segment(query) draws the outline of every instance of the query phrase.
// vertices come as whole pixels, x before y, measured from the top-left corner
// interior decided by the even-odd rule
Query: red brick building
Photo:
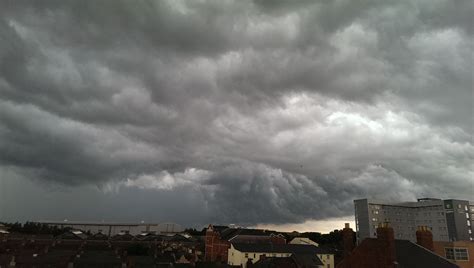
[[[230,247],[230,242],[222,239],[221,238],[220,232],[214,229],[215,228],[210,224],[206,231],[205,242],[205,261],[213,262],[218,261],[223,262],[227,262],[227,258],[228,250]]]
[[[377,227],[377,238],[366,238],[355,248],[351,243],[353,234],[347,224],[343,231],[343,236],[352,236],[343,238],[344,244],[344,259],[335,267],[340,268],[398,268],[396,267],[411,268],[427,267],[434,268],[455,268],[459,266],[446,259],[439,256],[432,252],[433,246],[433,242],[431,232],[426,228],[422,228],[416,233],[418,240],[417,244],[407,240],[400,240],[394,239],[394,232],[387,222]]]

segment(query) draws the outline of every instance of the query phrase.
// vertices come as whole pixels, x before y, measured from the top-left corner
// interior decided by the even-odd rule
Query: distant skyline
[[[184,226],[202,226],[211,223],[308,229],[333,230],[353,218],[353,199],[372,198],[390,201],[412,201],[424,197],[471,199],[474,192],[473,23],[474,3],[468,0],[362,1],[341,0],[331,1],[228,0],[200,1],[169,0],[165,1],[74,1],[70,0],[20,1],[0,1],[0,221],[62,220],[175,222]]]

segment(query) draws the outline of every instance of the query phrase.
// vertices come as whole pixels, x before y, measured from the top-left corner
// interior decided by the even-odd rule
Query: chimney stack
[[[381,249],[385,258],[381,260],[380,267],[395,267],[394,263],[396,262],[396,253],[395,244],[394,231],[388,222],[384,222],[379,225],[377,229],[377,239],[381,242],[382,246]]]
[[[433,236],[431,232],[427,226],[418,226],[418,227],[416,232],[417,244],[431,251],[434,251]]]
[[[342,231],[343,240],[344,252],[344,258],[348,258],[353,250],[355,246],[354,243],[354,233],[352,229],[351,230],[350,225],[349,223],[345,223],[345,227]]]

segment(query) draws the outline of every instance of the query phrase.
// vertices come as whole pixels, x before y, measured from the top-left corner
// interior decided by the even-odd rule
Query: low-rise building
[[[295,237],[288,243],[291,244],[295,244],[310,245],[319,246],[319,244],[310,239],[306,237]]]
[[[227,263],[228,253],[231,243],[271,244],[286,244],[286,239],[282,235],[275,231],[262,230],[258,229],[232,228],[225,226],[217,226],[209,225],[206,231],[205,240],[205,260],[209,262],[218,262]]]
[[[287,244],[260,244],[238,243],[232,243],[230,248],[228,251],[228,264],[234,266],[241,266],[246,268],[248,263],[256,263],[261,259],[266,257],[275,258],[286,258],[294,256],[296,258],[299,256],[308,256],[311,258],[318,258],[324,266],[326,268],[334,268],[334,257],[332,253],[324,249],[322,249],[313,245]],[[326,259],[326,262],[322,261]]]
[[[337,268],[378,268],[382,267],[387,268],[418,268],[422,267],[437,268],[455,268],[459,266],[445,258],[439,256],[431,250],[433,244],[431,232],[426,227],[416,232],[417,244],[408,240],[401,240],[395,239],[393,228],[387,223],[382,223],[376,230],[377,234],[377,238],[367,238],[361,241],[357,247],[353,244],[353,232],[347,224],[343,231],[344,251],[344,258],[341,262],[337,264]]]
[[[6,238],[8,236],[9,232],[7,229],[7,227],[2,224],[0,224],[0,239]]]
[[[457,241],[453,242],[439,241],[433,241],[433,248],[434,252],[440,256],[444,257],[457,265],[462,268],[470,268],[474,267],[474,242],[470,241]]]
[[[248,262],[248,267],[255,268],[315,268],[324,267],[324,265],[318,257],[310,255],[293,255],[290,257],[266,257],[262,256],[256,263]]]

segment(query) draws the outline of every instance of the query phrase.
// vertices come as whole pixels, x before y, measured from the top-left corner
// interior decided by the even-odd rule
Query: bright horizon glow
[[[353,217],[343,217],[339,218],[331,218],[323,220],[309,220],[302,223],[294,224],[259,224],[248,228],[269,229],[282,232],[290,232],[295,231],[300,232],[310,232],[329,233],[334,230],[339,229],[343,229],[345,223],[349,223],[351,227],[355,230],[355,222]]]

